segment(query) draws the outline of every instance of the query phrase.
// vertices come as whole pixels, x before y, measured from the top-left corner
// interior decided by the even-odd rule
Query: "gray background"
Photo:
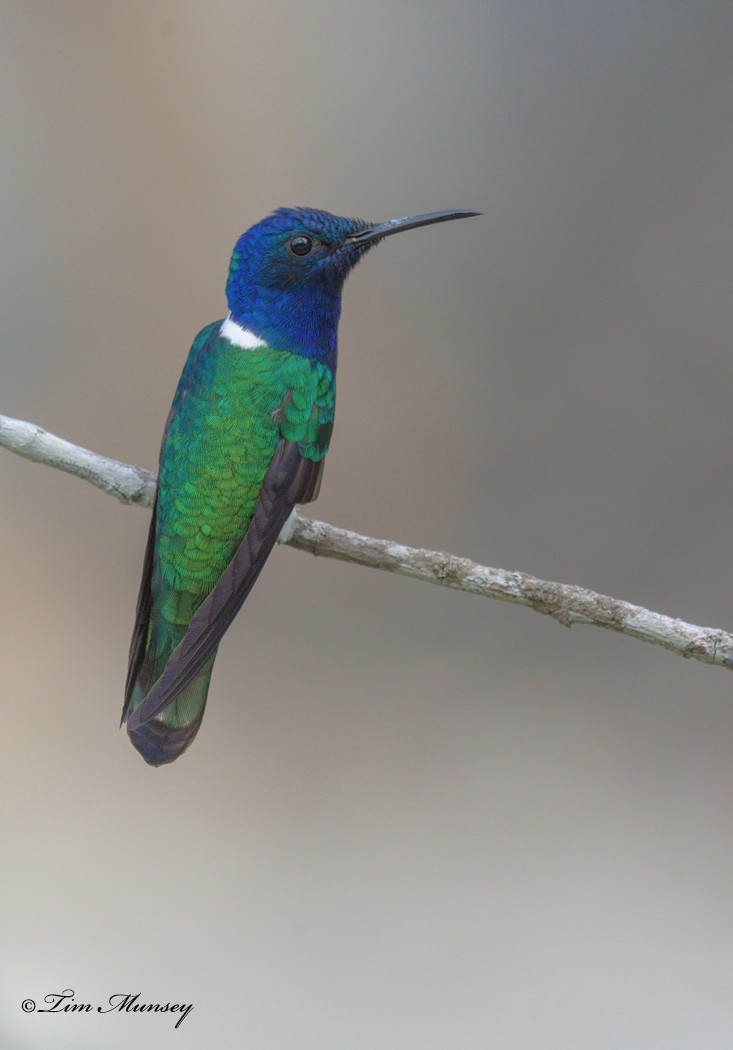
[[[328,2],[18,2],[0,5],[0,329],[3,410],[104,453],[153,468],[164,418],[191,339],[202,325],[222,315],[229,251],[240,232],[279,204],[307,204],[374,219],[449,207],[479,208],[483,218],[405,234],[374,251],[348,282],[342,323],[337,426],[316,516],[347,527],[601,590],[695,622],[731,627],[731,439],[733,16],[729,2]],[[441,1048],[729,1048],[733,1041],[733,680],[730,675],[594,628],[566,630],[534,613],[279,549],[221,649],[204,727],[191,751],[171,768],[148,769],[117,728],[148,513],[120,506],[87,485],[2,452],[3,823],[0,1042],[13,1050],[237,1047],[426,1050]],[[69,987],[92,1005],[129,990],[148,1002],[191,1001],[195,1009],[177,1032],[168,1016],[22,1015],[19,1002]]]

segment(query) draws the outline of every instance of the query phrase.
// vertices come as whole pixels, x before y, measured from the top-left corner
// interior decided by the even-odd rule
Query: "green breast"
[[[152,582],[153,622],[159,615],[165,623],[154,648],[159,656],[179,640],[196,607],[215,584],[247,531],[264,478],[281,437],[297,443],[304,458],[321,459],[325,454],[334,405],[335,383],[330,368],[292,353],[268,348],[242,349],[219,337],[220,321],[201,332],[193,346],[173,404],[174,413],[161,457],[156,533],[156,554]]]

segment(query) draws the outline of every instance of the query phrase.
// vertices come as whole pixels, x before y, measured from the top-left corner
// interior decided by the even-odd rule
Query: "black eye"
[[[305,235],[296,235],[288,241],[288,246],[292,254],[301,257],[306,256],[312,250],[313,242],[311,238]]]

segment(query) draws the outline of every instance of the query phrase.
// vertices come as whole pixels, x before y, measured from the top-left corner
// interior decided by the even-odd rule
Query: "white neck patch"
[[[231,314],[223,322],[220,329],[220,335],[227,340],[233,345],[243,349],[252,350],[268,345],[248,329],[240,325],[232,319]]]

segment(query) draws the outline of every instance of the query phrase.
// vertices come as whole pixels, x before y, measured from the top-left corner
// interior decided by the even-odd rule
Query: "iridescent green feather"
[[[296,354],[269,348],[243,349],[218,336],[221,321],[204,329],[194,342],[173,403],[169,427],[161,454],[155,533],[155,552],[151,578],[151,606],[145,654],[126,714],[134,712],[162,672],[170,656],[183,637],[195,611],[215,585],[247,531],[267,472],[281,438],[297,444],[301,457],[318,462],[326,455],[333,421],[336,382],[329,367]],[[157,718],[164,724],[177,729],[201,720],[215,651],[193,680]]]

